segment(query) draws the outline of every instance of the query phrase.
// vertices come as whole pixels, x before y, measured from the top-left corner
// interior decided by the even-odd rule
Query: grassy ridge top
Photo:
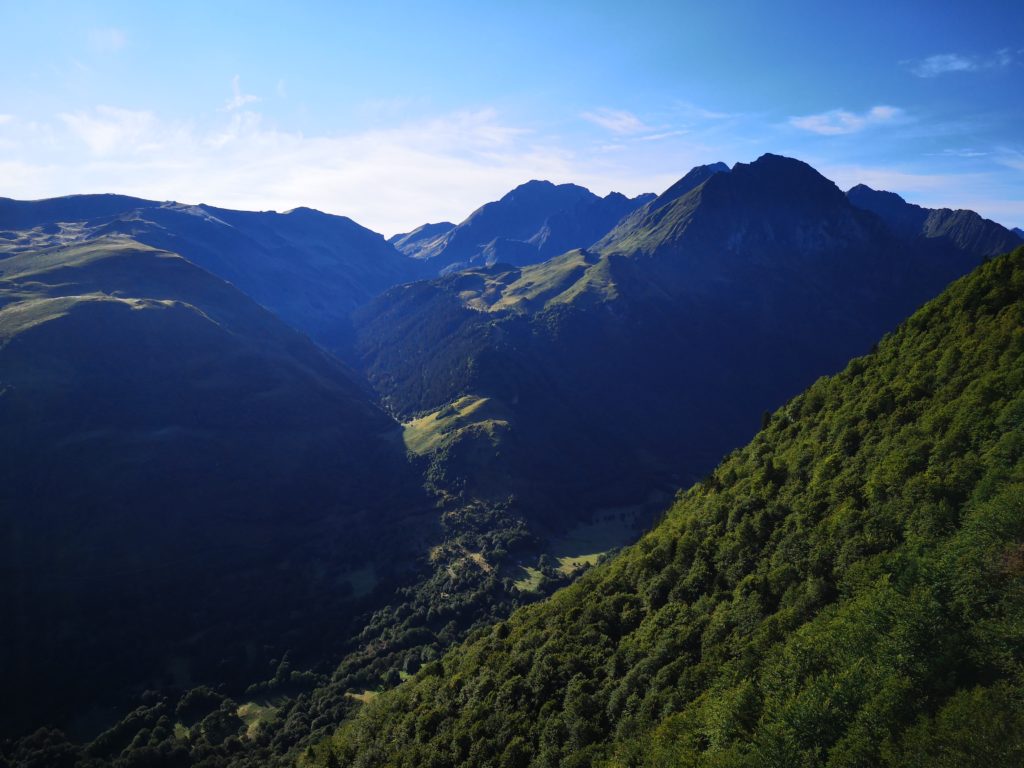
[[[528,608],[423,669],[415,678],[380,696],[306,762],[329,765],[455,766],[712,765],[716,766],[1019,765],[1024,758],[1024,360],[1024,248],[976,269],[918,312],[867,357],[856,359],[839,375],[821,380],[781,409],[749,445],[728,457],[711,476],[682,495],[658,527],[618,558],[543,604]]]

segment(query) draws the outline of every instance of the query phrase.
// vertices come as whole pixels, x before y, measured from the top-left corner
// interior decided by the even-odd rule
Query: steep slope
[[[839,375],[821,380],[775,413],[755,439],[682,496],[658,526],[633,547],[543,604],[525,609],[421,670],[416,677],[374,700],[305,764],[360,766],[474,765],[479,766],[898,766],[1019,765],[1024,756],[1024,247],[957,282]]]
[[[487,433],[487,443],[466,429],[452,433],[434,454],[437,477],[454,487],[471,489],[487,456],[499,457],[510,482],[490,493],[515,494],[535,519],[559,523],[593,504],[627,503],[651,487],[675,488],[707,473],[722,454],[751,437],[764,411],[776,407],[823,373],[836,370],[925,301],[981,260],[982,254],[966,249],[925,250],[899,240],[875,214],[855,208],[834,184],[800,161],[769,155],[725,173],[719,165],[696,169],[668,194],[639,210],[590,251],[574,251],[522,270],[496,266],[393,289],[356,314],[358,346],[367,374],[389,409],[405,422],[444,408],[461,397],[472,396],[503,404],[505,428]],[[473,469],[460,468],[458,442],[472,436]]]
[[[536,263],[571,249],[588,246],[600,238],[625,216],[651,199],[654,195],[642,195],[632,199],[614,192],[602,198],[575,184],[556,185],[546,181],[530,181],[516,188],[497,201],[485,204],[457,226],[442,232],[443,225],[426,225],[407,235],[399,236],[395,243],[403,253],[431,264],[435,274],[476,265],[490,265],[499,262],[520,265]]]
[[[119,196],[97,195],[28,202],[0,200],[0,251],[9,253],[81,242],[108,235],[127,235],[141,243],[179,253],[198,266],[226,280],[292,325],[331,349],[342,349],[350,338],[349,318],[352,310],[393,285],[428,275],[421,265],[395,250],[383,237],[345,218],[302,207],[285,213],[232,211],[204,205],[162,204]]]
[[[1024,229],[1018,228],[1020,227],[1016,227],[1011,230],[1011,231],[1023,240],[1024,240]]]
[[[116,702],[124,691],[204,680],[235,684],[262,678],[268,659],[290,648],[297,654],[323,645],[323,628],[342,624],[351,617],[349,573],[377,565],[383,578],[402,537],[375,551],[397,529],[412,530],[408,516],[423,510],[395,423],[374,406],[362,386],[338,362],[230,285],[180,257],[121,237],[103,237],[80,245],[14,255],[0,260],[0,547],[4,555],[0,592],[7,629],[2,633],[4,726],[13,730],[42,721],[67,723],[94,705]]]
[[[877,214],[895,234],[906,241],[914,241],[934,249],[967,250],[987,256],[1003,253],[1017,245],[1021,241],[1014,233],[996,223],[968,210],[928,209],[908,203],[895,193],[874,190],[865,185],[857,185],[847,192],[848,199],[857,207]]]
[[[435,248],[439,247],[444,237],[454,229],[456,225],[450,222],[438,222],[425,224],[408,233],[404,233],[395,235],[387,240],[399,251],[413,258],[426,258],[422,254],[431,252]]]
[[[702,184],[715,173],[727,173],[731,170],[725,163],[717,162],[716,163],[695,167],[664,192],[642,206],[626,217],[613,229],[604,236],[600,242],[596,242],[595,249],[601,250],[605,242],[611,242],[617,239],[623,232],[627,232],[638,226],[644,219],[659,211],[666,211],[670,204],[687,194]]]

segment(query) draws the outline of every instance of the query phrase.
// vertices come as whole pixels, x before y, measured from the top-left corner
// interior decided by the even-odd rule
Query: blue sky
[[[768,151],[804,158],[845,189],[858,181],[897,192],[920,204],[969,207],[1010,226],[1024,226],[1024,2],[860,2],[841,5],[821,2],[623,2],[239,3],[0,2],[0,196],[28,198],[103,190],[252,209],[285,209],[303,204],[348,216],[387,235],[440,219],[462,220],[474,207],[533,177],[584,184],[598,193],[660,191],[697,163],[749,161]]]

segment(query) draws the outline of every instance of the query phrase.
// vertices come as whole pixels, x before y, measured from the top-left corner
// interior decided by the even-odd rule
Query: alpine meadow
[[[5,37],[0,66],[0,768],[1017,768],[1024,764],[1024,228],[1023,8],[1016,3],[864,3],[852,9],[808,2],[600,2],[293,4],[179,2],[160,8],[113,0],[0,2]]]

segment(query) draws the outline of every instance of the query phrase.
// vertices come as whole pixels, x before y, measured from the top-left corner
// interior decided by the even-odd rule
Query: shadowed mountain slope
[[[265,647],[307,650],[324,642],[318,629],[345,621],[346,574],[374,561],[374,545],[424,508],[395,423],[372,403],[366,391],[336,360],[233,287],[175,254],[120,237],[101,237],[80,245],[23,253],[0,259],[0,527],[6,629],[2,637],[4,690],[8,692],[4,726],[16,730],[22,721],[66,722],[86,704],[111,703],[125,690],[213,679],[234,684],[263,673]],[[296,620],[294,629],[282,633],[283,615]],[[333,605],[337,616],[324,618],[325,606]]]

